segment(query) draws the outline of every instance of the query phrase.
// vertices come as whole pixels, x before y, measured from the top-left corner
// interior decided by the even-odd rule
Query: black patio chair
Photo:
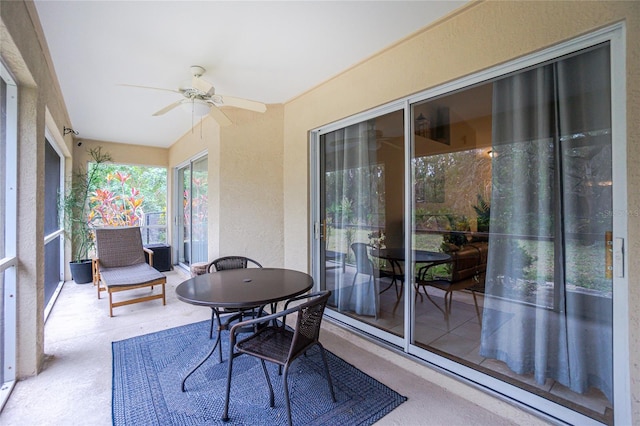
[[[207,269],[209,273],[223,270],[232,269],[243,269],[248,267],[252,264],[256,267],[262,268],[262,265],[256,261],[247,257],[241,256],[226,256],[214,260],[208,264]]]
[[[209,338],[213,338],[214,323],[217,319],[218,332],[229,329],[230,323],[237,320],[241,320],[246,316],[253,318],[259,315],[264,307],[257,306],[247,310],[242,310],[230,308],[217,308],[217,314],[216,309],[212,308]],[[206,272],[211,273],[225,270],[240,269],[245,269],[252,265],[255,267],[262,268],[262,265],[258,262],[245,256],[226,256],[215,259],[206,266]],[[221,344],[219,347],[219,361],[222,362]]]
[[[289,425],[292,425],[290,401],[288,386],[288,371],[293,361],[314,345],[319,347],[325,369],[326,376],[332,400],[336,402],[335,395],[324,348],[319,341],[320,328],[324,310],[331,291],[323,291],[315,293],[296,297],[287,301],[284,310],[278,313],[237,323],[230,330],[230,348],[225,405],[222,420],[228,421],[229,398],[231,383],[233,359],[243,354],[250,355],[260,359],[270,393],[270,407],[274,407],[274,392],[266,366],[265,361],[272,362],[283,368],[283,385]],[[255,327],[257,331],[251,335],[236,342],[237,333],[245,331],[249,327]],[[298,314],[294,329],[286,326],[286,317],[293,314]],[[289,303],[309,298],[309,300],[289,309]],[[308,397],[317,397],[315,394]]]

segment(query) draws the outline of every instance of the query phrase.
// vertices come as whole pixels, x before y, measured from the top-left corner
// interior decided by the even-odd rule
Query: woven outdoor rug
[[[275,425],[288,423],[281,378],[276,365],[267,363],[275,394],[275,408],[269,408],[268,388],[259,360],[244,354],[234,360],[229,415],[231,420],[225,423],[220,420],[224,405],[228,352],[228,332],[222,332],[223,362],[218,364],[217,350],[186,382],[186,393],[180,389],[182,379],[209,351],[214,341],[209,339],[209,320],[111,343],[113,359],[112,419],[114,425]],[[370,425],[387,414],[407,399],[328,351],[327,356],[337,402],[332,402],[325,376],[319,349],[314,347],[294,362],[289,371],[289,385],[293,423],[299,425]]]

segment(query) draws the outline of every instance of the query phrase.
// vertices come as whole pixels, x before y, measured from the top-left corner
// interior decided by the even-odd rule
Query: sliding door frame
[[[613,332],[614,418],[616,424],[629,424],[631,420],[631,390],[629,360],[629,315],[627,300],[629,287],[627,274],[628,250],[623,249],[627,239],[627,196],[626,87],[626,32],[624,23],[619,23],[509,62],[439,86],[388,104],[315,129],[310,131],[311,213],[310,245],[313,275],[317,280],[321,275],[320,251],[322,242],[320,226],[321,212],[320,192],[321,150],[319,144],[321,135],[392,111],[404,109],[405,125],[405,164],[404,211],[405,259],[411,263],[411,246],[413,203],[413,194],[411,190],[412,128],[411,105],[504,76],[509,74],[603,42],[610,42],[611,62],[612,163],[613,183],[613,234],[616,245],[613,257],[621,260],[614,264],[613,297]],[[526,409],[531,409],[554,420],[559,420],[575,424],[599,424],[594,419],[526,391],[412,344],[414,327],[413,321],[414,301],[412,295],[413,287],[407,284],[404,288],[405,294],[405,337],[399,337],[363,323],[331,309],[326,310],[326,315],[352,328],[403,349],[406,354],[423,360],[497,396],[506,398]],[[407,276],[405,281],[410,283],[413,277]]]
[[[189,265],[181,260],[180,253],[184,248],[184,243],[183,239],[184,233],[182,229],[183,223],[184,208],[182,203],[183,199],[182,189],[180,175],[181,171],[188,168],[190,172],[190,200],[189,198],[190,209],[192,209],[191,200],[193,193],[192,189],[193,181],[193,171],[194,163],[208,156],[208,152],[204,151],[181,163],[174,167],[174,197],[172,197],[174,201],[174,226],[173,239],[174,243],[173,256],[176,264],[186,270],[188,270],[193,262],[193,244],[189,243]],[[190,231],[190,238],[192,241],[193,235],[192,229],[193,227],[193,218],[191,215],[191,221],[189,225]]]
[[[0,226],[4,226],[5,250],[4,257],[0,257],[0,279],[4,281],[0,288],[4,291],[1,296],[0,317],[0,336],[1,341],[0,367],[2,371],[0,383],[0,411],[3,408],[16,383],[17,359],[17,270],[18,266],[17,251],[17,187],[18,175],[17,171],[18,139],[18,90],[15,80],[0,60],[0,77],[6,85],[6,103],[5,142],[5,157],[0,159],[4,164],[5,175],[0,180],[4,185],[4,223]]]
[[[629,331],[629,314],[626,302],[629,288],[627,274],[628,254],[624,247],[627,237],[627,215],[621,212],[627,212],[626,155],[626,105],[625,26],[620,23],[510,62],[424,92],[408,98],[408,105],[427,100],[506,75],[605,42],[610,42],[611,64],[612,157],[613,190],[613,212],[616,216],[613,225],[614,240],[622,244],[614,254],[623,260],[614,271],[613,291],[613,339],[614,387],[614,416],[616,424],[627,424],[631,422],[630,380],[628,335]],[[574,424],[600,424],[593,419],[524,390],[411,344],[408,353],[459,375],[476,384],[508,397],[526,406],[531,406],[551,417]],[[405,235],[411,235],[411,221],[405,217]],[[411,285],[407,286],[405,297],[412,299],[409,295]],[[409,203],[405,208],[410,213],[412,207]],[[411,330],[406,330],[406,336],[412,336]],[[405,327],[412,328],[413,324],[405,323]]]

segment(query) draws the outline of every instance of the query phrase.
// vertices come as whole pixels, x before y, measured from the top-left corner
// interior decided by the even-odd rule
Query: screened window
[[[0,61],[0,407],[4,405],[13,386],[15,380],[16,360],[16,259],[17,202],[16,198],[17,176],[17,89],[13,80],[4,65]]]

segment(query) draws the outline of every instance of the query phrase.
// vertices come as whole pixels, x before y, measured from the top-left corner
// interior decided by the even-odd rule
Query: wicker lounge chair
[[[144,302],[157,299],[161,299],[166,306],[165,287],[167,277],[152,267],[153,263],[153,252],[142,246],[140,227],[118,227],[116,228],[100,228],[95,230],[96,238],[97,258],[93,259],[93,275],[99,298],[102,291],[107,291],[109,295],[109,315],[113,317],[113,308],[130,304]],[[142,288],[150,286],[151,294],[114,302],[113,293]],[[161,293],[154,293],[153,289],[156,285],[161,287]],[[149,253],[149,264],[145,258],[145,252]]]

